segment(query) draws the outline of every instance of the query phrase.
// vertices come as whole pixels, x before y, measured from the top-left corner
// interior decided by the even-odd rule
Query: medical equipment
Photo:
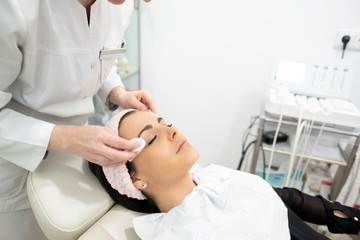
[[[278,60],[270,82],[270,89],[266,94],[264,108],[265,113],[261,120],[259,125],[257,142],[255,146],[251,171],[255,172],[256,163],[259,149],[270,151],[270,156],[266,174],[268,180],[275,152],[289,155],[287,175],[283,185],[288,186],[302,180],[310,160],[320,161],[345,166],[338,171],[334,180],[335,184],[330,195],[333,199],[337,196],[349,172],[355,157],[355,153],[359,144],[360,112],[357,108],[349,99],[354,77],[356,64],[348,61],[314,61]],[[334,132],[343,135],[356,137],[351,154],[345,161],[318,156],[313,156],[323,132]],[[276,146],[277,138],[281,125],[289,125],[296,126],[295,133],[291,139],[292,146],[287,149],[280,149]],[[276,123],[276,128],[271,148],[262,144],[262,137],[266,121]],[[308,144],[310,136],[316,134],[316,141]],[[305,164],[302,163],[305,158]]]
[[[304,62],[284,60],[280,60],[270,82],[271,88],[266,95],[264,109],[266,113],[279,116],[278,126],[275,132],[275,137],[271,152],[266,180],[268,178],[273,158],[273,154],[278,131],[284,116],[298,119],[298,121],[294,143],[289,162],[289,170],[286,178],[285,185],[289,185],[291,171],[295,161],[295,156],[302,132],[306,124],[310,121],[312,126],[317,122],[355,128],[360,128],[360,112],[352,102],[346,100],[349,96],[352,85],[355,64],[351,62],[339,61],[328,62],[321,64],[310,62]],[[295,174],[296,178],[302,159],[302,157],[298,162]],[[309,162],[307,162],[302,172],[304,173]],[[306,135],[310,135],[311,129]]]
[[[266,144],[270,144],[273,143],[275,136],[275,131],[268,131],[264,133],[263,138],[263,142],[268,143]],[[285,142],[286,142],[288,137],[287,134],[286,134],[282,132],[278,132],[278,136],[276,142],[276,143]]]
[[[350,95],[354,80],[355,72],[357,66],[355,62],[342,60],[336,60],[330,61],[328,60],[280,59],[276,61],[276,63],[270,81],[270,87],[275,88],[279,86],[283,86],[293,93],[301,95],[323,98],[336,98],[348,100]]]
[[[303,95],[298,95],[291,92],[284,87],[279,87],[277,88],[271,88],[268,92],[265,99],[265,111],[271,114],[284,116],[298,118],[301,110],[301,115],[302,119],[320,122],[320,123],[324,122],[331,124],[348,127],[360,128],[360,112],[352,102],[343,99],[331,98],[322,98],[310,97]]]
[[[256,141],[254,140],[249,143],[247,143],[248,138],[250,135],[255,136],[255,135],[251,133],[251,131],[254,126],[259,118],[259,116],[254,116],[256,117],[252,117],[251,123],[245,131],[242,137],[242,147],[241,152],[242,152],[239,163],[237,169],[237,170],[241,170],[243,162],[245,158],[246,154],[249,149]]]

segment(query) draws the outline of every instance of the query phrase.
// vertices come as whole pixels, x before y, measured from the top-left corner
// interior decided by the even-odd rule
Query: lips
[[[183,141],[181,141],[177,151],[176,154],[180,151],[181,151],[181,150],[185,145],[187,142],[185,138]]]

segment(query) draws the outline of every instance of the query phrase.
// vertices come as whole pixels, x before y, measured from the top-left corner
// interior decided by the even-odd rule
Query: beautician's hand
[[[157,114],[157,112],[154,101],[148,91],[144,90],[134,91],[126,91],[124,88],[120,87],[116,87],[111,91],[109,100],[114,104],[120,106],[125,109],[132,108],[137,109],[143,111],[150,110],[154,113]]]
[[[100,126],[84,125],[86,126],[68,126],[58,125],[53,128],[48,147],[48,150],[58,150],[72,153],[82,157],[89,161],[102,166],[116,166],[121,164],[136,157],[137,153],[126,151],[123,150],[133,150],[140,146],[139,144],[120,138],[116,134],[106,127]]]

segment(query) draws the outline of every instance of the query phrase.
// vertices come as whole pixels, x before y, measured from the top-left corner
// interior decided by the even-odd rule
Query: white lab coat
[[[287,209],[283,202],[270,185],[259,177],[251,174],[238,171],[216,165],[210,165],[197,171],[194,177],[197,185],[194,189],[183,201],[179,206],[173,208],[167,213],[157,213],[134,218],[133,222],[136,233],[144,240],[159,239],[186,240],[195,239],[197,240],[226,239],[269,240],[267,239],[290,240],[290,234],[288,226],[288,220]]]
[[[87,115],[94,111],[92,98],[96,93],[105,104],[111,89],[117,86],[123,86],[114,66],[114,59],[106,60],[99,60],[99,50],[119,47],[123,39],[124,32],[129,23],[133,9],[134,0],[127,0],[123,5],[114,5],[105,0],[97,0],[91,8],[90,27],[88,23],[85,8],[76,0],[3,0],[0,9],[0,185],[0,212],[16,211],[28,208],[29,204],[27,200],[25,184],[28,171],[33,171],[43,159],[54,124],[82,125],[86,123]]]

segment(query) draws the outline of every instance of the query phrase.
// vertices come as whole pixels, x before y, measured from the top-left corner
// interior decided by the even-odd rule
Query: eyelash
[[[150,143],[149,141],[148,145],[151,145],[153,142],[157,137],[157,135],[155,135],[154,138],[153,137],[151,141],[150,139]]]
[[[150,141],[148,144],[149,145],[151,145],[157,137],[157,135],[155,135]],[[171,127],[172,125],[173,124],[168,124],[167,127]]]

